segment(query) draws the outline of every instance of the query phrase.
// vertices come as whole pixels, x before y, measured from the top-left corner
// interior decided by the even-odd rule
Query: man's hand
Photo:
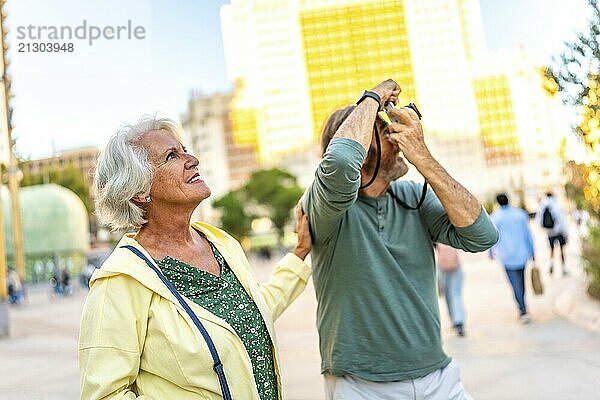
[[[433,189],[445,209],[452,224],[456,227],[465,227],[471,225],[480,215],[482,207],[480,202],[467,190],[459,183],[434,159],[425,143],[422,127],[416,112],[408,107],[400,109],[394,109],[389,112],[392,123],[389,127],[389,134],[398,144],[406,159],[417,168]]]
[[[389,102],[396,104],[398,100],[398,96],[401,91],[400,87],[393,79],[389,79],[382,82],[375,87],[371,90],[379,95],[383,104],[379,105],[382,107]]]
[[[418,169],[423,161],[431,158],[431,154],[425,143],[423,131],[418,115],[408,106],[403,108],[394,108],[390,111],[389,116],[392,123],[388,128],[388,133],[393,140],[397,142],[406,159]]]

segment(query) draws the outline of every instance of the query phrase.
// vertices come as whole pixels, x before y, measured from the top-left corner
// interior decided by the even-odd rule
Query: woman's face
[[[153,205],[178,205],[189,204],[195,208],[201,201],[209,197],[211,193],[210,189],[200,177],[197,168],[199,161],[192,155],[187,153],[185,148],[173,134],[165,130],[149,131],[136,142],[147,150],[149,159],[154,169],[154,176],[150,192]]]

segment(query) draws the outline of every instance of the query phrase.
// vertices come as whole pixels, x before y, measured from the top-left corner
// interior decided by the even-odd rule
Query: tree
[[[583,209],[588,208],[585,199],[584,191],[586,186],[587,167],[583,164],[579,164],[574,161],[568,161],[564,167],[564,172],[567,178],[567,182],[565,184],[565,191],[567,198],[574,202],[578,209]]]
[[[579,113],[580,118],[575,131],[582,140],[590,156],[591,162],[587,165],[568,165],[568,171],[572,180],[565,187],[567,194],[597,214],[600,210],[600,12],[598,0],[587,0],[592,12],[587,30],[577,34],[577,38],[572,43],[565,43],[566,48],[558,60],[554,60],[554,64],[546,69],[546,76],[550,82],[554,82],[556,90],[560,93],[564,103],[576,107]],[[582,242],[581,255],[584,262],[584,270],[589,278],[588,293],[600,299],[600,229],[596,226],[591,229],[587,239]]]
[[[558,92],[561,96],[563,103],[577,108],[580,118],[578,124],[574,129],[576,133],[585,145],[591,160],[585,171],[586,180],[585,185],[582,189],[586,201],[590,203],[594,210],[600,211],[600,180],[597,176],[600,172],[600,12],[598,0],[588,0],[592,15],[585,31],[577,34],[576,39],[571,42],[565,42],[565,49],[558,59],[554,59],[552,64],[546,69],[545,73],[547,80],[546,88],[551,92]]]
[[[251,176],[249,181],[243,188],[248,198],[254,201],[257,205],[262,206],[268,211],[268,216],[274,224],[277,231],[279,240],[283,239],[285,227],[292,217],[292,211],[304,191],[297,183],[296,177],[288,172],[277,168],[272,169],[260,170],[254,172]]]
[[[303,192],[302,188],[298,186],[296,177],[288,172],[277,168],[254,171],[246,185],[239,189],[231,191],[213,202],[213,206],[221,210],[221,227],[239,240],[250,233],[252,220],[258,217],[266,216],[271,220],[278,233],[278,241],[282,241],[286,226],[292,217],[292,211]]]
[[[600,10],[598,6],[598,0],[587,0],[592,12],[587,31],[578,33],[575,40],[571,42],[565,42],[565,49],[558,59],[554,58],[552,64],[546,70],[546,76],[551,84],[545,86],[550,92],[557,91],[565,104],[577,107],[580,113],[581,121],[575,129],[577,133],[584,142],[589,150],[600,155],[600,132],[599,128],[600,112]]]
[[[223,229],[240,241],[241,241],[244,236],[247,236],[251,229],[252,215],[246,212],[246,202],[245,195],[242,190],[235,190],[227,193],[212,203],[215,208],[221,209],[221,224]]]
[[[92,209],[92,202],[89,189],[89,186],[82,172],[74,166],[70,165],[61,170],[54,169],[50,169],[40,174],[24,174],[21,184],[22,187],[47,183],[53,183],[62,186],[71,190],[81,199],[85,206],[88,213],[90,213]]]

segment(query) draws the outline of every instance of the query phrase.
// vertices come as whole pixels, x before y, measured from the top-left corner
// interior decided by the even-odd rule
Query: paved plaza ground
[[[549,278],[545,270],[549,262],[543,234],[536,232],[539,263],[543,270],[546,293],[538,297],[528,294],[528,301],[533,321],[529,326],[518,323],[516,308],[502,268],[482,254],[463,255],[465,274],[465,300],[467,311],[467,337],[457,338],[450,327],[444,302],[440,304],[445,350],[459,362],[464,383],[476,400],[516,400],[580,400],[600,398],[598,379],[600,375],[600,333],[587,330],[558,316],[555,306],[561,297],[582,287],[583,276],[579,264],[575,234],[569,245],[569,276],[564,278],[558,274]],[[29,305],[9,309],[11,337],[0,341],[0,399],[28,399],[61,400],[78,398],[77,341],[79,318],[85,296],[83,289],[72,298],[49,299],[45,287],[30,290]],[[312,283],[276,324],[282,360],[282,372],[288,400],[323,400],[322,382],[319,372],[318,338],[315,327],[315,297]],[[271,267],[260,263],[255,270],[260,280],[265,280]]]

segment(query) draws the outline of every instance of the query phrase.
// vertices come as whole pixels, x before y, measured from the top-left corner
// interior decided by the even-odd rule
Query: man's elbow
[[[329,176],[335,176],[339,175],[356,177],[355,176],[360,173],[360,163],[353,159],[350,154],[340,153],[334,154],[326,154],[319,166],[321,172]]]
[[[482,239],[479,244],[482,248],[478,252],[485,251],[491,248],[498,242],[499,238],[499,233],[498,231],[495,227],[489,231],[486,235],[482,237]]]
[[[316,175],[317,189],[323,197],[331,200],[332,206],[336,206],[332,203],[345,203],[349,202],[353,203],[357,196],[360,184],[360,166],[354,166],[342,160],[335,160],[334,162],[328,163],[322,163]]]
[[[465,250],[469,252],[476,253],[482,252],[486,251],[490,249],[498,242],[499,236],[497,229],[494,226],[494,229],[487,232],[479,235],[475,238],[471,238],[465,245]]]

